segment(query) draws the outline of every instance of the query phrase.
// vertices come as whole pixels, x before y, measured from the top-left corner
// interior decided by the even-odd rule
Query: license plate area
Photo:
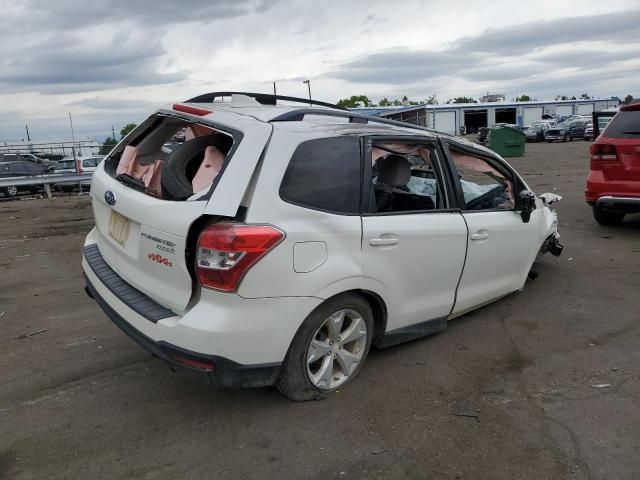
[[[117,212],[112,210],[109,223],[109,235],[113,240],[119,244],[124,247],[128,238],[129,234],[130,226],[130,220],[126,217]]]

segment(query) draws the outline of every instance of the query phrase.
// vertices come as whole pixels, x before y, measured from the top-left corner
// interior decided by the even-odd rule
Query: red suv
[[[591,159],[585,194],[587,202],[593,207],[594,216],[597,222],[603,225],[617,225],[621,223],[627,213],[640,212],[640,103],[622,106],[619,111],[592,145],[590,149]]]

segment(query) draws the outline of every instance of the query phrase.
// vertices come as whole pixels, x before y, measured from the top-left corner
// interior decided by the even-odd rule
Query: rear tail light
[[[593,143],[590,147],[591,160],[596,161],[602,161],[617,160],[616,149],[614,145],[609,144]]]
[[[234,292],[247,271],[279,243],[284,237],[283,232],[271,226],[253,225],[229,223],[218,223],[207,228],[199,235],[196,259],[196,272],[199,283],[202,287],[228,292]]]
[[[76,169],[77,173],[83,173],[82,165],[82,161],[78,159],[76,159]]]

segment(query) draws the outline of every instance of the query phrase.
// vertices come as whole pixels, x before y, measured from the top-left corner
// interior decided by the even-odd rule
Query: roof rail
[[[377,123],[430,132],[433,133],[439,133],[435,130],[424,127],[394,120],[366,115],[345,111],[337,111],[337,112],[314,109],[299,109],[284,113],[270,120],[270,122],[297,121],[303,121],[305,115],[318,115],[345,118],[349,118],[349,123],[360,123],[364,124],[373,123]]]
[[[294,97],[261,93],[243,92],[212,92],[197,96],[182,103],[213,103],[216,98],[229,97],[233,95],[244,95],[252,98],[261,104],[266,105],[276,105],[276,101],[279,100],[322,106],[340,110],[345,110],[344,108],[337,105],[316,100],[306,99],[298,97]]]

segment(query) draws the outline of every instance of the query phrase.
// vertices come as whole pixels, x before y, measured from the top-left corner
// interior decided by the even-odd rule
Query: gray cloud
[[[75,29],[87,24],[100,24],[115,22],[141,22],[144,29],[154,26],[187,22],[210,22],[245,15],[252,12],[262,13],[281,0],[191,0],[171,1],[149,0],[86,0],[80,4],[75,0],[26,0],[13,16],[21,19],[22,25],[45,25]],[[12,18],[5,18],[5,23]]]
[[[549,46],[563,44],[573,45],[578,42],[589,42],[601,40],[626,42],[634,40],[636,44],[640,38],[640,10],[633,10],[597,15],[572,17],[532,22],[525,24],[486,30],[480,34],[460,39],[452,45],[452,50],[465,51],[485,52],[505,54],[529,53],[536,49]]]
[[[341,66],[336,70],[326,75],[331,77],[356,82],[363,82],[391,84],[405,84],[426,78],[447,75],[464,67],[477,60],[476,55],[457,51],[449,52],[392,50],[383,52],[375,53],[360,58]]]
[[[512,85],[511,90],[540,89],[556,84],[556,92],[595,88],[602,75],[591,71],[596,66],[603,71],[610,70],[620,62],[635,62],[640,58],[638,44],[640,37],[640,9],[603,15],[565,18],[487,30],[475,36],[463,38],[451,44],[443,51],[418,50],[410,51],[397,49],[371,53],[338,66],[325,76],[355,83],[385,85],[388,89],[411,91],[417,89],[419,84],[445,84],[452,79],[490,83],[501,89]],[[564,68],[576,70],[570,75],[558,71]],[[556,51],[548,52],[542,49],[553,46]],[[422,96],[431,90],[423,89]],[[602,42],[610,44],[607,49]]]
[[[77,106],[89,108],[95,110],[117,111],[121,112],[126,111],[132,111],[136,112],[141,111],[149,111],[158,107],[157,103],[136,99],[126,99],[108,98],[96,96],[68,103],[64,106]]]
[[[27,0],[7,10],[0,20],[0,87],[5,92],[73,93],[135,86],[163,84],[183,80],[188,76],[184,71],[162,72],[161,65],[168,63],[162,41],[166,25],[190,22],[210,22],[267,10],[280,0],[182,0],[178,3],[152,0],[87,0],[80,6],[76,0]]]

